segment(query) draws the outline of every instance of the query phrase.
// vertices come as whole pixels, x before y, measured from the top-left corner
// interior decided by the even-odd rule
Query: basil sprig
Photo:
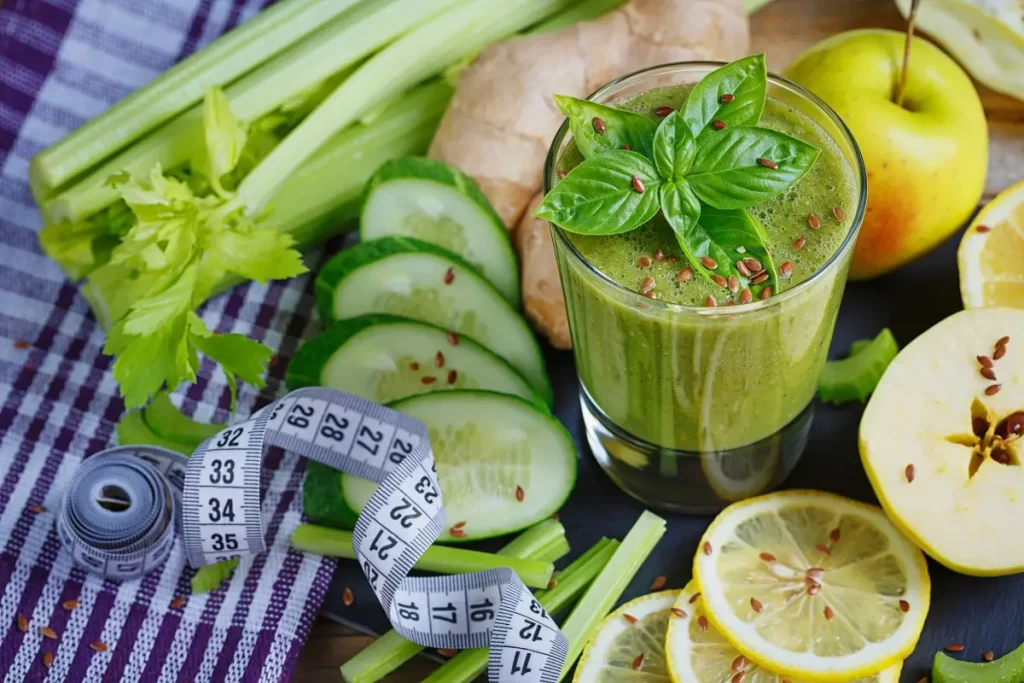
[[[649,221],[661,208],[691,269],[701,276],[750,290],[755,295],[777,284],[775,267],[766,246],[763,226],[744,209],[782,193],[802,177],[814,163],[820,151],[805,142],[773,130],[756,127],[765,102],[767,81],[763,54],[734,62],[708,74],[691,92],[683,108],[664,117],[660,123],[645,116],[570,97],[556,96],[557,107],[568,116],[574,139],[585,160],[558,182],[535,211],[537,217],[553,222],[569,232],[592,235],[612,235],[631,231]]]

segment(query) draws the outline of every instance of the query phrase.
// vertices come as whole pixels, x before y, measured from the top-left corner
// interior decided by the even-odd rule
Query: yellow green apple
[[[983,194],[987,166],[988,144],[987,124],[981,102],[969,77],[949,56],[923,38],[913,38],[902,105],[895,103],[902,76],[905,33],[871,29],[839,33],[810,48],[786,68],[784,75],[819,96],[837,112],[852,132],[865,159],[868,198],[865,216],[853,258],[851,278],[865,279],[884,274],[932,250],[967,221]]]

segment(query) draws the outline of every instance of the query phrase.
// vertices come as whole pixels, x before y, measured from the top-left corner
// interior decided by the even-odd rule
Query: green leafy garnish
[[[658,123],[645,116],[570,97],[555,96],[559,109],[567,115],[574,139],[585,160],[569,172],[546,196],[533,214],[571,232],[590,235],[612,235],[628,232],[648,222],[660,208],[692,270],[739,295],[741,302],[750,302],[757,295],[767,298],[778,285],[776,272],[760,223],[744,209],[779,195],[800,179],[812,166],[820,151],[805,142],[773,130],[756,127],[766,99],[767,79],[763,55],[755,55],[714,70],[692,89],[682,110],[669,113]]]
[[[873,339],[864,344],[864,340],[856,341],[851,348],[851,355],[844,359],[826,363],[819,381],[818,393],[821,400],[838,404],[855,401],[864,401],[871,395],[889,364],[894,360],[899,350],[896,340],[889,329],[885,328]]]
[[[237,377],[262,387],[262,372],[271,354],[267,348],[238,334],[213,334],[193,311],[224,276],[231,273],[263,282],[298,275],[306,270],[290,236],[258,225],[221,185],[219,180],[234,169],[240,159],[246,137],[219,89],[209,90],[204,106],[206,148],[193,163],[193,169],[204,169],[215,195],[198,196],[189,183],[166,175],[157,166],[144,181],[121,175],[111,179],[135,220],[110,255],[111,276],[123,279],[104,352],[118,356],[113,369],[128,408],[141,405],[165,385],[172,388],[182,381],[195,382],[200,351],[224,366],[234,402]]]

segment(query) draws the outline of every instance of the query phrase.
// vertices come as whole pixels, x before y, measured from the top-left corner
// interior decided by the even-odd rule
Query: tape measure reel
[[[490,647],[489,681],[557,683],[567,654],[567,642],[553,621],[511,569],[496,569],[470,574],[433,577],[408,577],[414,564],[446,528],[443,501],[426,428],[419,421],[369,401],[327,388],[304,388],[291,393],[241,423],[226,428],[201,444],[190,459],[158,447],[128,446],[105,450],[85,460],[71,483],[57,522],[61,539],[82,567],[110,578],[134,579],[165,562],[172,549],[176,532],[182,534],[188,561],[193,567],[265,551],[259,494],[262,457],[271,444],[379,484],[356,523],[353,536],[358,561],[395,630],[407,639],[429,647],[458,649]]]

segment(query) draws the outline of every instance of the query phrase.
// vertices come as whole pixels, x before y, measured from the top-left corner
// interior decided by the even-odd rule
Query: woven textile
[[[300,519],[302,465],[296,457],[271,451],[263,481],[269,553],[242,561],[228,585],[206,595],[189,596],[190,570],[179,543],[167,564],[137,581],[117,583],[87,573],[73,565],[57,538],[53,521],[67,483],[83,458],[115,444],[115,426],[124,409],[111,374],[111,359],[101,353],[104,337],[76,286],[39,249],[35,236],[42,223],[30,194],[27,175],[29,158],[180,59],[258,11],[261,0],[3,0],[0,4],[0,681],[287,681],[328,584],[334,562],[288,550],[288,539]],[[280,354],[262,393],[247,385],[240,390],[238,414],[243,416],[282,393],[285,363],[312,324],[313,302],[307,276],[285,284],[245,285],[211,301],[201,311],[208,326],[220,332],[239,332],[262,341]],[[229,419],[225,376],[205,360],[198,382],[174,395],[185,412],[205,421]],[[56,630],[57,640],[42,637],[43,625]],[[175,596],[188,596],[185,606],[171,609]],[[96,653],[88,645],[98,640],[110,650]],[[29,619],[27,633],[18,628],[19,614]],[[43,667],[43,654],[54,654],[50,669]],[[61,604],[76,599],[81,605],[69,611]]]

